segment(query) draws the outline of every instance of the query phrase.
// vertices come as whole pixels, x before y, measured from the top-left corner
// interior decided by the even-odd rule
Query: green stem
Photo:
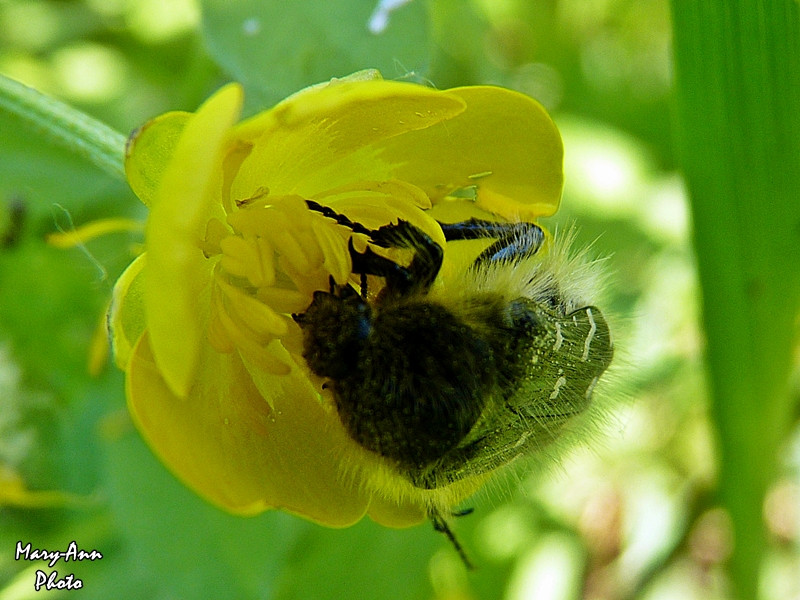
[[[124,152],[126,137],[99,121],[72,107],[5,76],[0,75],[0,110],[8,113],[22,120],[33,130],[43,132],[58,144],[84,157],[108,173],[123,180],[125,179],[124,164]]]

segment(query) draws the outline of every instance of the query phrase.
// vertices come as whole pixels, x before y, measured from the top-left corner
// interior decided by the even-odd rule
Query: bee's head
[[[294,319],[302,329],[304,339],[303,356],[309,367],[316,375],[333,379],[340,379],[356,368],[363,343],[371,331],[372,325],[372,312],[370,307],[350,286],[339,288],[339,293],[318,291],[314,293],[312,303],[304,313],[293,315]]]

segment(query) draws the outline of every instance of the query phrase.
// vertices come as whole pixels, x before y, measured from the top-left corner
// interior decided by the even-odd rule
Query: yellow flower
[[[530,220],[556,212],[560,195],[562,151],[559,133],[544,111],[534,100],[509,90],[485,86],[438,91],[415,84],[385,81],[373,72],[308,88],[262,113],[239,123],[243,89],[234,84],[222,88],[194,113],[170,112],[144,125],[130,138],[125,165],[131,187],[150,210],[145,237],[145,252],[132,263],[116,284],[110,313],[116,362],[125,372],[129,407],[140,430],[161,459],[186,483],[210,501],[235,513],[251,514],[270,508],[284,509],[329,526],[348,526],[365,515],[390,526],[412,525],[425,517],[424,499],[409,492],[398,478],[349,438],[319,380],[311,374],[300,355],[301,331],[290,315],[307,309],[315,290],[328,290],[331,276],[339,284],[359,279],[353,275],[348,243],[363,251],[367,238],[306,206],[310,199],[371,229],[402,219],[418,227],[444,248],[447,244],[437,222],[481,218]],[[463,266],[464,260],[446,248],[442,276]],[[455,502],[474,491],[480,482],[470,481],[453,487],[450,499]]]

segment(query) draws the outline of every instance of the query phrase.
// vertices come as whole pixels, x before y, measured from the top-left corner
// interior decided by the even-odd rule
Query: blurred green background
[[[788,202],[763,205],[743,194],[745,208],[796,228],[790,239],[759,217],[726,231],[726,199],[698,208],[699,190],[691,207],[682,170],[695,182],[725,180],[725,143],[708,143],[708,168],[680,169],[678,152],[695,166],[705,162],[691,142],[693,108],[704,103],[721,115],[730,105],[705,100],[731,97],[725,80],[706,82],[693,67],[691,40],[705,36],[711,45],[735,29],[704,26],[715,16],[674,13],[683,20],[675,47],[684,78],[674,87],[672,23],[667,0],[421,0],[380,4],[373,0],[294,1],[152,0],[0,0],[0,72],[62,100],[126,134],[152,116],[174,109],[193,110],[223,82],[235,79],[245,84],[250,115],[306,85],[374,66],[387,78],[431,83],[441,88],[476,83],[500,84],[532,95],[548,107],[564,136],[566,185],[562,208],[547,227],[577,223],[580,243],[607,259],[611,275],[604,305],[615,318],[619,359],[604,393],[611,413],[595,446],[566,452],[561,466],[544,473],[522,470],[474,497],[475,514],[457,520],[456,531],[479,569],[468,574],[445,539],[426,525],[406,530],[386,530],[366,520],[347,530],[330,530],[277,511],[248,519],[229,516],[204,503],[165,470],[141,440],[126,413],[122,374],[109,364],[90,375],[89,356],[114,280],[137,252],[141,234],[116,233],[68,250],[48,246],[45,236],[106,217],[146,218],[145,210],[122,182],[58,143],[45,131],[0,108],[0,600],[73,595],[80,598],[471,599],[722,599],[756,592],[747,564],[760,573],[759,594],[765,600],[800,599],[800,429],[798,423],[797,287],[757,240],[800,240],[797,190],[787,178]],[[778,392],[740,398],[721,395],[720,381],[744,388],[712,359],[712,378],[706,377],[705,349],[722,347],[712,327],[739,309],[709,304],[714,259],[734,267],[743,260],[764,275],[759,291],[779,279],[782,303],[754,306],[787,337],[777,349],[759,345],[758,336],[742,343],[758,351],[741,376],[765,359]],[[58,564],[59,577],[73,572],[85,585],[80,591],[34,592],[35,571],[44,564],[15,560],[16,541],[63,551],[72,539],[84,550],[99,549],[102,561]],[[786,130],[789,150],[797,150],[797,122],[783,124],[768,102],[759,104],[765,132]],[[720,69],[734,80],[744,46],[721,50]],[[797,61],[799,41],[778,37],[768,55]],[[737,256],[714,253],[710,221],[723,240],[738,240]],[[759,151],[757,138],[742,156],[755,156],[749,180],[771,182],[771,169],[759,174]],[[798,107],[779,84],[775,111]],[[732,522],[748,545],[734,551]],[[786,12],[790,31],[797,32],[796,6]],[[774,82],[770,77],[754,83],[766,95]],[[762,473],[764,482],[754,482],[742,463]],[[799,270],[790,251],[785,268]],[[705,284],[705,320],[699,289]]]

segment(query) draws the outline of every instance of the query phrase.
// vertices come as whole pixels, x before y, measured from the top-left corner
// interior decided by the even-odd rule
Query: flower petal
[[[366,81],[337,81],[321,87],[312,87],[286,100],[273,109],[244,122],[235,130],[235,137],[244,143],[253,144],[252,149],[243,161],[230,191],[234,199],[249,198],[262,188],[268,187],[273,194],[299,194],[305,197],[352,182],[355,173],[359,179],[381,181],[391,179],[391,166],[376,157],[375,143],[409,131],[426,128],[452,118],[464,110],[464,103],[460,98],[418,85],[380,80]]]
[[[364,474],[378,490],[371,500],[367,513],[371,519],[384,526],[399,528],[414,526],[430,516],[425,507],[430,506],[439,511],[451,509],[472,495],[483,486],[488,478],[486,474],[470,477],[434,490],[427,490],[427,494],[403,480],[392,481],[386,478],[386,473],[374,472],[365,472]],[[383,485],[378,487],[373,481],[383,481]]]
[[[239,85],[229,85],[212,96],[186,123],[161,178],[152,204],[146,232],[146,246],[148,250],[144,300],[152,348],[161,372],[170,389],[178,396],[185,397],[191,385],[197,364],[199,346],[204,333],[210,299],[210,287],[212,263],[204,255],[202,249],[206,225],[210,219],[224,217],[218,190],[213,184],[221,185],[222,148],[229,130],[239,116],[242,100],[242,91]]]
[[[372,498],[369,506],[368,515],[372,520],[386,527],[399,528],[403,528],[413,526],[419,524],[428,518],[425,509],[417,504],[413,503],[406,503],[401,506],[392,500],[386,500],[377,495]]]
[[[487,86],[454,88],[441,93],[461,99],[468,108],[453,119],[382,141],[380,158],[394,164],[393,176],[419,186],[436,202],[457,189],[476,186],[477,203],[480,208],[508,219],[530,219],[553,214],[558,208],[563,182],[563,145],[558,130],[541,105],[528,96],[502,88]]]
[[[148,335],[144,334],[134,350],[127,378],[129,406],[139,429],[164,462],[188,485],[215,504],[238,514],[255,514],[270,507],[284,509],[329,526],[341,527],[353,524],[365,514],[368,498],[355,486],[345,486],[340,475],[337,448],[341,447],[343,434],[318,401],[307,380],[298,374],[268,378],[273,410],[265,401],[236,353],[219,354],[204,343],[196,378],[186,398],[176,397],[162,377],[152,355]]]
[[[330,274],[341,284],[352,275],[347,243],[353,231],[308,208],[304,199],[313,199],[372,229],[401,218],[420,228],[447,250],[438,286],[486,241],[446,243],[437,218],[533,219],[552,214],[558,207],[562,184],[561,136],[541,106],[522,94],[489,86],[440,91],[417,85],[373,79],[369,76],[311,87],[235,127],[242,104],[242,89],[234,84],[219,91],[194,114],[172,112],[153,121],[130,137],[125,165],[132,188],[151,209],[146,232],[147,259],[139,257],[116,283],[110,317],[118,364],[127,371],[128,401],[138,427],[164,462],[201,495],[233,512],[248,514],[279,507],[330,526],[349,526],[365,514],[385,525],[402,528],[423,520],[427,514],[456,504],[483,484],[483,477],[472,478],[432,492],[416,489],[352,440],[342,426],[332,402],[322,401],[319,390],[299,365],[302,342],[299,328],[285,313],[303,309],[314,290],[328,289]],[[356,246],[367,243],[363,233],[354,236]]]
[[[146,263],[146,254],[142,254],[131,263],[117,280],[113,290],[108,319],[116,363],[120,369],[126,370],[133,348],[145,330],[146,324],[143,295],[144,291],[144,279],[142,273]]]
[[[132,132],[127,141],[125,151],[125,171],[129,184],[134,192],[145,205],[149,206],[155,196],[166,166],[169,162],[185,125],[191,116],[189,112],[173,111],[159,116]]]

